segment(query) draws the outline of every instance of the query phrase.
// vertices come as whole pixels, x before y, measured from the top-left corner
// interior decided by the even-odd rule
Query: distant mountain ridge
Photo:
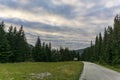
[[[79,50],[75,50],[75,51],[80,53],[81,55],[83,53],[84,49],[77,49]]]

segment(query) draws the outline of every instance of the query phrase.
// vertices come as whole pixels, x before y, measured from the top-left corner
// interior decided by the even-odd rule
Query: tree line
[[[27,41],[24,30],[23,31],[23,27],[22,24],[19,30],[15,27],[14,27],[11,25],[8,30],[9,31],[5,31],[5,25],[3,21],[0,24],[0,61],[1,63],[12,62],[21,62],[28,61],[45,62],[62,61],[72,61],[74,57],[76,57],[79,55],[73,50],[69,50],[69,48],[64,48],[60,47],[60,49],[52,49],[51,44],[52,43],[47,44],[49,43],[41,42],[40,37],[38,37],[36,42],[35,45],[35,46],[30,45]]]
[[[105,63],[112,65],[114,64],[114,65],[116,64],[120,64],[120,15],[116,15],[114,19],[114,25],[113,27],[109,26],[106,28],[105,28],[103,36],[102,36],[100,32],[98,36],[97,34],[95,41],[95,43],[94,46],[91,40],[91,46],[85,49],[84,50],[83,54],[81,56],[81,60],[96,62]]]

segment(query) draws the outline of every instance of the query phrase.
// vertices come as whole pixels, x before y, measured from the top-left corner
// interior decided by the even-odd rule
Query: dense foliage
[[[51,43],[48,44],[44,42],[42,44],[40,39],[39,36],[36,42],[35,46],[33,46],[27,43],[27,39],[26,39],[25,35],[22,24],[19,30],[17,30],[16,27],[14,27],[11,25],[6,33],[5,29],[4,31],[5,25],[3,21],[0,24],[0,62],[16,62],[31,61],[35,61],[40,62],[40,61],[44,62],[59,61],[69,61],[73,60],[74,57],[77,57],[77,55],[75,51],[70,50],[67,48],[63,49],[63,48],[58,49],[60,50],[52,49],[51,47]]]
[[[112,27],[109,26],[107,29],[105,28],[104,34],[102,38],[101,33],[97,36],[96,35],[95,45],[92,44],[92,42],[91,42],[91,46],[85,49],[83,54],[81,55],[81,59],[87,61],[93,61],[102,63],[115,64],[120,64],[120,16],[118,15],[117,14],[114,20],[114,26]]]

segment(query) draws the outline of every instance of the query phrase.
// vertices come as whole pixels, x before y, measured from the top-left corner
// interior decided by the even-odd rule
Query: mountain
[[[81,55],[83,53],[84,49],[77,49],[79,50],[75,50],[75,51],[80,53]]]

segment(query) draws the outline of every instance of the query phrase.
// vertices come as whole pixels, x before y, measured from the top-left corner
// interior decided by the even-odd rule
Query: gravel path
[[[80,79],[78,80],[120,80],[120,73],[117,72],[106,68],[93,63],[88,62],[84,62],[84,67],[83,72]]]

